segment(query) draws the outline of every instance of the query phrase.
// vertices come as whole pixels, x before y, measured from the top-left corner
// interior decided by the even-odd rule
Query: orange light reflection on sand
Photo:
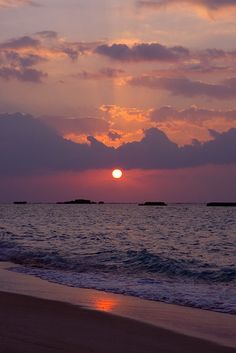
[[[117,305],[118,304],[117,301],[112,298],[108,298],[110,297],[106,298],[100,298],[95,301],[95,309],[100,311],[107,312],[112,312],[112,311]]]

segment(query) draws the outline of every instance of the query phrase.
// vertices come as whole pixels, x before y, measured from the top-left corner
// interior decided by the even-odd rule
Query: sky
[[[32,0],[0,0],[0,202],[11,202],[17,200],[36,202],[60,201],[77,198],[87,198],[112,202],[138,202],[146,200],[160,200],[171,202],[236,201],[236,195],[236,33],[236,0]],[[121,168],[124,176],[119,180],[114,180],[111,175],[113,168]]]

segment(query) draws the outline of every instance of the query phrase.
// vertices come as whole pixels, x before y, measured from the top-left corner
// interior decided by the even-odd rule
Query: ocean
[[[12,266],[12,270],[30,274],[49,281],[80,288],[90,288],[139,297],[150,300],[160,301],[227,313],[236,314],[236,265],[235,250],[236,228],[236,208],[206,207],[206,205],[172,204],[166,207],[141,207],[131,204],[78,205],[28,204],[26,205],[0,205],[0,261],[10,261],[22,267]]]

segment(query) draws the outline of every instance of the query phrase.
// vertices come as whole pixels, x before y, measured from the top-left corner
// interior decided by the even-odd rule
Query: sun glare
[[[121,178],[123,174],[121,170],[120,169],[116,169],[112,171],[112,175],[114,177],[112,178],[119,179]]]

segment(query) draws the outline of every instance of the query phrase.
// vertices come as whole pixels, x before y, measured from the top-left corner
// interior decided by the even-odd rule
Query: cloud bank
[[[207,96],[211,98],[218,99],[231,99],[236,97],[236,78],[234,77],[225,80],[219,83],[208,83],[201,81],[195,81],[185,77],[177,77],[170,78],[166,77],[158,77],[145,75],[138,77],[133,77],[127,81],[130,85],[135,86],[141,86],[146,87],[152,89],[160,89],[169,91],[172,95],[178,95],[192,98],[198,96]]]
[[[221,134],[210,130],[213,140],[203,143],[196,141],[193,145],[189,145],[181,147],[169,140],[165,134],[156,128],[152,128],[146,131],[143,139],[139,142],[134,142],[125,144],[116,149],[107,146],[98,141],[92,136],[87,137],[90,144],[77,144],[66,140],[46,125],[41,121],[30,116],[18,113],[13,115],[5,114],[0,115],[0,175],[4,176],[11,175],[25,175],[37,173],[46,173],[62,171],[76,171],[92,169],[111,168],[118,165],[127,169],[172,169],[185,168],[210,164],[220,165],[236,163],[236,129],[232,129],[227,132]]]
[[[189,49],[179,46],[171,47],[169,48],[165,46],[158,43],[150,43],[152,44],[144,43],[136,44],[130,47],[125,44],[115,44],[109,45],[105,44],[98,46],[95,50],[96,53],[119,61],[132,61],[136,62],[143,61],[176,61],[185,58],[189,56]]]

